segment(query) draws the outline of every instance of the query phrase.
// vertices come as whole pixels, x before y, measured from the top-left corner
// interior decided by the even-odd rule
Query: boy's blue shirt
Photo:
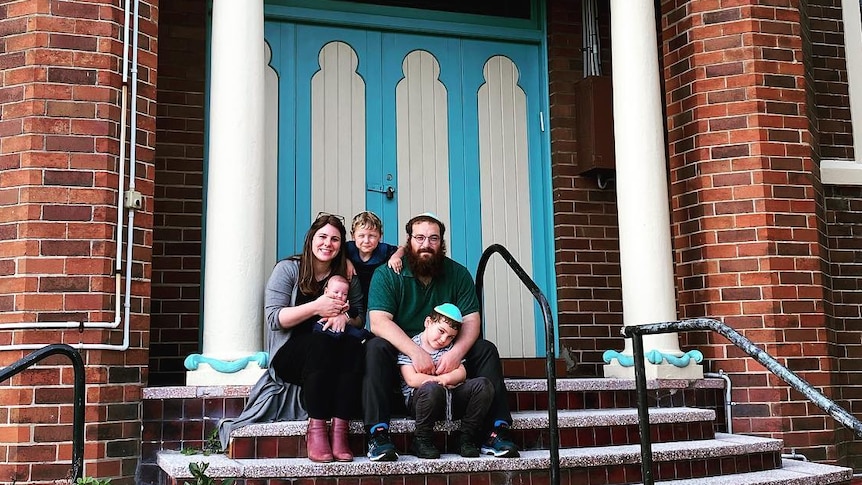
[[[391,256],[398,250],[398,246],[393,246],[384,242],[380,242],[371,255],[368,261],[362,261],[357,247],[355,241],[347,241],[346,248],[346,257],[353,263],[356,273],[359,278],[363,293],[366,309],[371,279],[376,268],[388,262]]]

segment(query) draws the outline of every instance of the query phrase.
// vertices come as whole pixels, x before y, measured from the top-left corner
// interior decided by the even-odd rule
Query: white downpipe
[[[728,434],[733,434],[732,417],[732,408],[735,403],[732,402],[732,383],[730,377],[722,369],[717,373],[704,373],[704,377],[711,378],[719,378],[725,381],[725,406],[726,430]]]
[[[114,271],[115,281],[115,316],[113,322],[27,322],[0,324],[0,330],[23,329],[115,329],[124,321],[123,343],[118,345],[102,344],[69,344],[77,349],[86,350],[127,350],[130,344],[130,317],[131,277],[134,222],[134,210],[128,210],[126,265],[125,278],[124,312],[122,318],[120,309],[122,261],[124,196],[126,128],[127,121],[129,72],[129,39],[132,38],[132,78],[130,142],[130,152],[129,191],[135,188],[137,123],[137,94],[139,11],[140,0],[129,0],[125,0],[124,14],[123,65],[121,97],[121,106],[117,216],[116,254]],[[13,345],[0,346],[1,351],[20,350],[33,350],[41,348],[48,344],[17,344]],[[129,31],[131,5],[134,1],[134,19],[131,35]]]

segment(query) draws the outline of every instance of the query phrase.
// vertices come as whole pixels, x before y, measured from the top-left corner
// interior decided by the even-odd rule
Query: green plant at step
[[[223,451],[218,433],[218,429],[214,429],[204,443],[202,449],[192,448],[183,448],[179,451],[184,455],[189,456],[189,455],[202,454],[205,456],[225,452]]]
[[[218,428],[213,429],[203,446],[204,454],[217,453],[223,453],[224,451],[222,448],[221,443],[218,432]]]
[[[210,464],[204,462],[194,463],[195,462],[189,464],[189,469],[194,479],[194,482],[184,482],[184,485],[214,485],[217,483],[215,479],[206,475],[206,471]],[[235,478],[227,478],[222,481],[222,485],[231,485],[235,482]]]
[[[112,479],[99,479],[91,477],[81,477],[76,480],[75,485],[109,485]]]

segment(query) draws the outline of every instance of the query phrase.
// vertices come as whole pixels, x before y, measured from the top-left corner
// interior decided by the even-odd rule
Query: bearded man
[[[467,269],[446,256],[445,225],[434,214],[424,213],[410,219],[406,225],[407,240],[402,272],[397,273],[385,265],[380,266],[373,275],[369,292],[369,310],[370,328],[376,337],[367,341],[363,390],[364,423],[368,437],[368,457],[373,461],[397,461],[398,454],[388,435],[389,422],[393,412],[400,376],[396,363],[399,351],[409,356],[416,372],[432,376],[445,374],[464,364],[468,378],[487,377],[494,386],[494,398],[486,420],[487,437],[480,448],[483,453],[501,457],[519,457],[517,446],[507,436],[512,420],[508,405],[499,354],[494,344],[479,338],[481,323],[475,285]],[[423,331],[425,319],[436,306],[445,303],[455,304],[463,315],[462,327],[450,350],[446,352],[435,367],[429,354],[413,342],[412,337]]]

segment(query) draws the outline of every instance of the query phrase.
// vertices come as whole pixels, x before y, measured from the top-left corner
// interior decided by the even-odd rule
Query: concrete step
[[[376,482],[384,477],[407,477],[419,475],[447,475],[452,484],[452,474],[465,474],[472,478],[475,474],[504,473],[514,484],[518,480],[532,480],[538,476],[547,476],[550,465],[549,450],[527,450],[522,452],[520,458],[503,459],[490,457],[466,458],[446,453],[438,460],[423,460],[410,455],[402,455],[397,462],[372,462],[363,456],[350,463],[315,463],[303,458],[253,459],[232,459],[224,455],[185,455],[175,451],[158,452],[157,462],[166,479],[178,482],[191,477],[188,467],[191,462],[205,462],[210,464],[207,474],[215,479],[231,477],[260,480],[281,477],[329,477],[333,478],[360,477]],[[695,478],[772,470],[782,466],[780,440],[740,435],[717,434],[715,439],[653,444],[652,449],[656,480]],[[587,448],[564,448],[560,450],[560,469],[565,471],[568,484],[588,483],[578,478],[588,476],[590,485],[633,483],[640,481],[640,447],[636,444]],[[389,479],[380,483],[392,483]]]
[[[832,484],[849,484],[852,478],[852,469],[848,468],[802,461],[784,459],[780,469],[736,474],[723,476],[655,482],[655,485],[809,485]]]
[[[640,443],[637,409],[601,409],[597,410],[558,410],[559,443],[561,447],[589,447]],[[308,421],[281,422],[253,424],[233,431],[228,453],[231,458],[290,458],[307,456],[304,438]],[[683,407],[679,408],[650,408],[651,431],[654,442],[681,441],[714,438],[713,422],[715,418],[714,411]],[[512,440],[523,450],[547,448],[550,441],[548,411],[519,411],[513,413]],[[391,421],[390,432],[394,443],[399,450],[407,450],[415,428],[415,420],[400,418]],[[437,422],[435,441],[442,451],[457,449],[457,436],[450,436],[450,432],[460,430],[460,421]],[[363,423],[357,420],[351,422],[349,443],[355,454],[363,453],[365,445]]]
[[[629,425],[638,423],[637,408],[629,409],[567,410],[558,410],[558,428]],[[252,424],[236,430],[232,433],[232,437],[265,436],[304,436],[306,432],[307,420]],[[658,424],[709,421],[715,420],[715,411],[682,407],[680,408],[649,408],[650,424]],[[512,413],[513,420],[512,429],[545,429],[549,426],[548,411],[517,411]],[[415,420],[406,418],[396,418],[390,422],[390,434],[415,432]],[[458,430],[461,422],[457,421],[441,421],[436,423],[435,430],[441,432]],[[363,421],[353,419],[350,424],[350,434],[364,434]]]

